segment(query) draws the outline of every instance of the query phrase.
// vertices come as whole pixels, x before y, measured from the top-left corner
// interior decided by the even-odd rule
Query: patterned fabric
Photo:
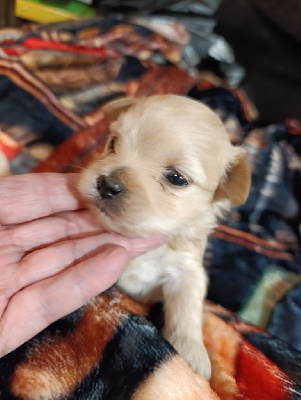
[[[78,171],[102,150],[108,129],[101,107],[104,101],[119,95],[141,96],[156,93],[185,94],[205,102],[221,116],[233,143],[245,145],[252,168],[253,182],[249,199],[244,206],[234,210],[227,220],[214,233],[210,239],[205,259],[210,279],[208,298],[218,304],[206,303],[204,334],[213,369],[210,385],[201,377],[195,374],[160,334],[162,323],[162,307],[159,303],[150,309],[136,303],[113,288],[95,298],[79,310],[53,324],[33,339],[0,360],[0,399],[87,399],[130,400],[167,399],[278,400],[301,399],[301,331],[300,226],[301,128],[297,120],[266,127],[258,122],[256,111],[241,90],[232,91],[214,85],[196,72],[179,68],[185,35],[182,27],[175,25],[167,38],[140,25],[93,20],[72,22],[49,26],[29,26],[21,30],[0,30],[0,174],[51,171],[65,172]],[[259,326],[247,324],[241,318]]]
[[[138,305],[113,289],[89,302],[85,307],[55,323],[33,340],[1,360],[0,393],[2,399],[62,399],[151,400],[155,398],[171,400],[193,399],[215,400],[219,399],[282,400],[301,398],[301,388],[283,370],[285,369],[299,381],[298,368],[300,361],[300,353],[287,348],[284,344],[276,341],[260,330],[239,321],[234,315],[219,306],[207,304],[204,327],[205,342],[212,362],[213,373],[210,385],[201,377],[193,372],[186,363],[159,334],[157,329],[143,317],[149,316],[147,308]],[[257,344],[261,342],[265,343],[266,353],[277,361],[277,354],[283,371],[252,345],[252,341]]]
[[[92,125],[103,117],[100,107],[103,102],[117,95],[126,95],[129,90],[134,92],[136,80],[149,68],[155,68],[158,62],[163,64],[180,62],[183,49],[189,38],[185,28],[178,24],[171,24],[164,36],[140,24],[118,22],[114,20],[89,19],[81,22],[74,21],[48,25],[29,25],[22,29],[0,29],[0,148],[2,152],[0,159],[0,176],[10,171],[14,173],[22,173],[30,171],[42,159],[47,158],[55,146],[63,142],[76,131]],[[25,146],[16,155],[14,142],[18,142]],[[7,147],[7,135],[12,140],[11,145]],[[1,174],[1,164],[5,170]]]

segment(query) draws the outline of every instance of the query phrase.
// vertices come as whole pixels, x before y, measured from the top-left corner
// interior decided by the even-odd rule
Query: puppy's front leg
[[[207,288],[207,279],[205,271],[196,261],[189,259],[190,263],[181,266],[173,266],[166,269],[166,275],[163,284],[163,290],[165,321],[164,336],[184,358],[194,370],[202,374],[205,378],[209,380],[211,376],[211,363],[206,349],[203,342],[203,303]]]

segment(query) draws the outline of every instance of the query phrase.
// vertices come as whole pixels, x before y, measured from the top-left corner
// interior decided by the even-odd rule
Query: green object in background
[[[266,329],[272,315],[273,311],[276,306],[287,294],[291,290],[297,285],[301,285],[301,275],[287,271],[279,266],[273,265],[269,265],[260,281],[258,283],[252,295],[239,313],[240,318],[244,319],[244,320],[260,327]]]
[[[29,0],[36,3],[40,3],[48,6],[58,8],[74,14],[76,14],[80,16],[87,15],[94,15],[94,11],[92,7],[82,2],[80,2],[75,0],[71,0],[66,4],[61,3],[56,1],[46,0]]]
[[[22,18],[41,23],[56,22],[63,21],[69,19],[76,19],[82,17],[92,16],[95,15],[95,10],[90,6],[81,2],[74,0],[69,1],[66,5],[55,1],[47,0],[17,0],[15,10],[16,8],[16,17]]]

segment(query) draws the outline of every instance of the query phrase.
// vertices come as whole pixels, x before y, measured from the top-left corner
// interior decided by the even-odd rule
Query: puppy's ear
[[[114,122],[120,115],[122,113],[129,109],[130,107],[136,103],[138,99],[135,98],[125,97],[110,102],[106,104],[103,108],[103,110],[106,116],[109,120],[110,122]]]
[[[236,148],[234,154],[234,160],[230,162],[230,164],[227,169],[226,174],[222,179],[216,190],[213,198],[213,202],[225,200],[230,200],[233,207],[244,204],[248,197],[251,184],[251,176],[250,167],[246,157],[245,152],[240,148]]]

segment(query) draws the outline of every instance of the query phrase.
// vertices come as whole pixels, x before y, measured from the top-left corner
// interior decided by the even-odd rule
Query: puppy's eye
[[[115,148],[117,140],[117,138],[118,137],[114,136],[110,139],[108,146],[108,151],[112,153],[116,152],[115,151]]]
[[[177,171],[173,169],[169,169],[164,175],[164,176],[172,185],[179,186],[187,186],[188,184],[188,182],[184,176],[182,175]]]

